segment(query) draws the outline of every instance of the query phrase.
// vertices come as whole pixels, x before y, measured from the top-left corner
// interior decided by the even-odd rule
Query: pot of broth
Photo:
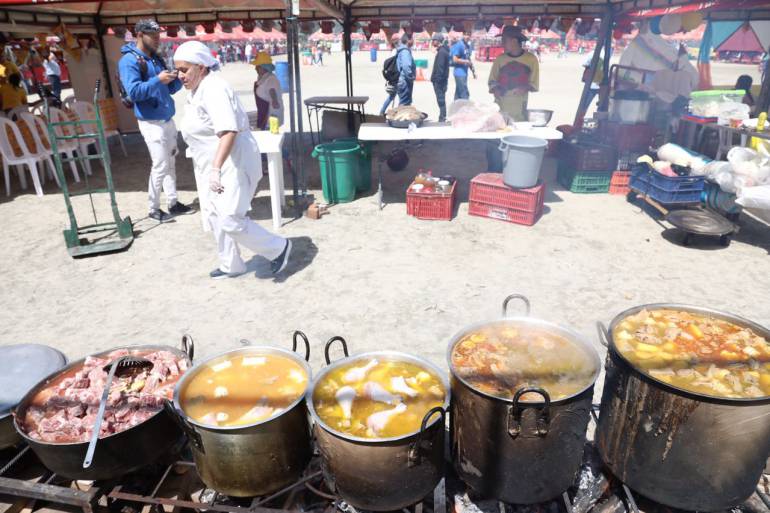
[[[314,431],[322,459],[322,467],[327,485],[355,508],[376,511],[400,510],[419,501],[432,492],[444,474],[445,413],[449,399],[449,384],[441,370],[424,359],[398,352],[386,351],[372,352],[349,356],[345,340],[335,336],[326,345],[325,352],[327,367],[318,375],[306,397],[308,409],[315,422]],[[332,363],[329,350],[336,341],[342,346],[345,357]]]
[[[294,334],[292,351],[266,346],[249,346],[219,354],[200,363],[188,372],[175,388],[173,404],[167,403],[188,435],[195,463],[202,481],[209,487],[227,496],[248,497],[270,494],[297,480],[305,469],[312,455],[308,419],[303,399],[311,377],[311,369],[308,363],[310,350],[306,336],[299,331]],[[304,359],[296,353],[299,338],[305,345]]]
[[[511,295],[503,301],[503,319],[474,324],[460,331],[449,342],[447,356],[451,377],[451,441],[453,461],[458,474],[469,486],[485,496],[516,504],[530,504],[544,502],[558,496],[573,484],[582,459],[593,394],[593,387],[600,370],[600,359],[592,345],[573,331],[549,322],[529,317],[530,303],[525,296]],[[508,303],[515,299],[522,301],[526,309],[526,316],[508,317]]]
[[[600,336],[608,348],[606,374],[596,438],[598,450],[612,472],[636,491],[658,502],[675,508],[704,511],[726,510],[741,503],[753,493],[770,453],[770,330],[735,315],[700,307],[675,304],[650,304],[635,307],[618,314],[612,321],[608,331],[600,324]]]

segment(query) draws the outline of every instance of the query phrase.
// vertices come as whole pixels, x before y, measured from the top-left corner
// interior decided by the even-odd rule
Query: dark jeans
[[[493,141],[487,141],[486,146],[487,168],[487,172],[492,172],[499,173],[503,171],[503,153],[499,150],[500,140],[495,140]]]
[[[400,80],[397,86],[397,92],[399,99],[399,105],[412,105],[413,80],[404,80]]]
[[[459,76],[455,75],[455,80],[456,86],[454,98],[455,100],[462,99],[469,99],[469,92],[467,84],[467,76]]]
[[[58,99],[60,99],[61,93],[61,81],[60,76],[56,75],[47,75],[47,78],[51,85],[52,94]]]
[[[433,82],[433,86],[436,98],[440,113],[439,116],[439,121],[442,122],[446,120],[446,101],[447,83],[442,84],[437,82]]]
[[[385,115],[386,112],[395,99],[395,94],[390,94],[387,98],[381,109],[380,114],[381,116]]]

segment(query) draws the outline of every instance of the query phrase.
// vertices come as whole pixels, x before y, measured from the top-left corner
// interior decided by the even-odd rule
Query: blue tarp
[[[711,43],[713,48],[717,48],[744,24],[740,21],[717,21],[711,23],[712,27],[712,39]]]

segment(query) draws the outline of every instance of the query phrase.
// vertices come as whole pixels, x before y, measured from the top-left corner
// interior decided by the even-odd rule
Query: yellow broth
[[[637,368],[655,378],[678,388],[706,395],[723,398],[758,398],[770,395],[770,342],[750,329],[739,326],[731,322],[702,314],[666,309],[648,311],[643,310],[624,319],[613,329],[613,340],[618,351]]]
[[[456,374],[476,390],[504,399],[511,399],[517,390],[524,387],[538,387],[546,390],[552,400],[558,400],[580,392],[592,383],[596,369],[596,361],[587,350],[578,344],[560,335],[539,327],[507,322],[489,324],[465,335],[452,349],[451,359]],[[521,397],[525,401],[542,401],[542,395],[529,393]]]
[[[431,408],[443,405],[446,393],[440,378],[431,371],[414,363],[377,357],[363,359],[341,366],[325,375],[319,382],[313,393],[313,405],[320,419],[332,429],[361,438],[386,438],[402,436],[418,431],[424,416]]]
[[[307,372],[299,363],[285,356],[254,351],[215,359],[208,363],[189,379],[181,394],[180,404],[184,412],[195,421],[207,425],[229,427],[253,424],[277,416],[304,394],[308,380]]]

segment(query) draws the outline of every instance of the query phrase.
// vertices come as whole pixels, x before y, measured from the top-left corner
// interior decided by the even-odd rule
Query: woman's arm
[[[219,142],[215,156],[212,162],[212,167],[216,169],[220,169],[229,156],[232,150],[237,134],[235,131],[227,131],[219,133]]]

